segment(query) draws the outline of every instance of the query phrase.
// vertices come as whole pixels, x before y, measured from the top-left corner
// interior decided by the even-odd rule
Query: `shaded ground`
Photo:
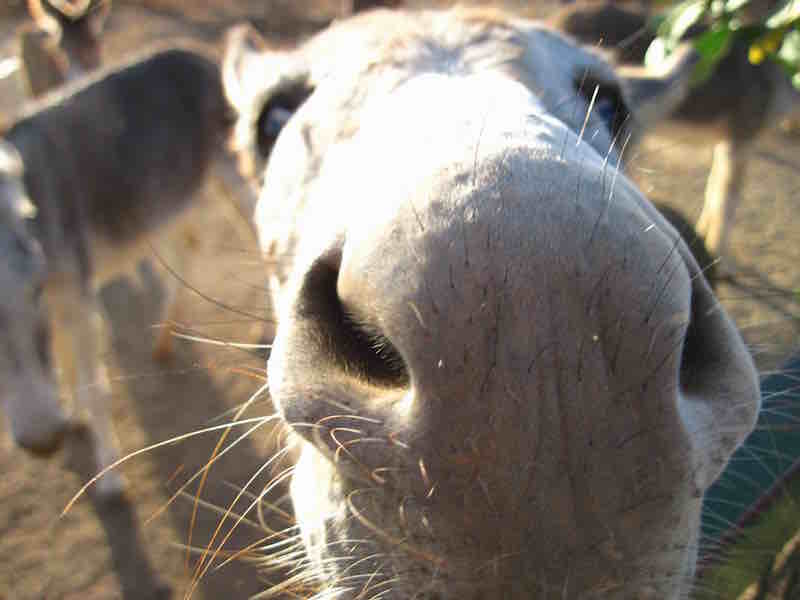
[[[58,514],[91,473],[85,443],[76,434],[63,454],[51,461],[36,461],[11,448],[6,431],[0,433],[0,600],[146,598],[158,588],[158,579],[171,584],[179,598],[191,580],[180,545],[186,542],[192,506],[180,498],[152,522],[144,525],[182,481],[206,463],[217,437],[203,436],[138,456],[121,469],[130,481],[130,504],[101,508],[85,497],[61,520]],[[168,368],[155,364],[150,357],[160,291],[158,279],[145,275],[142,290],[123,280],[107,288],[103,295],[113,323],[113,351],[109,360],[114,380],[114,413],[123,448],[128,452],[203,427],[242,402],[262,384],[263,359],[242,350],[178,340],[176,359]],[[723,285],[719,297],[732,312],[765,371],[798,347],[800,307],[789,291],[800,289],[800,199],[800,141],[775,133],[759,142],[733,238],[738,285]],[[214,40],[223,26],[248,16],[266,31],[285,38],[310,31],[346,8],[338,0],[307,2],[252,0],[141,0],[135,4],[118,2],[111,20],[108,53],[113,58],[152,39],[191,34]],[[201,292],[248,314],[263,315],[266,302],[262,272],[249,231],[223,214],[210,214],[194,266],[182,276]],[[648,195],[683,210],[693,221],[698,215],[712,151],[709,142],[691,131],[670,124],[644,143],[631,162],[631,173]],[[264,431],[252,435],[213,467],[204,499],[225,507],[274,449],[274,440]],[[183,300],[185,322],[200,336],[253,343],[261,337],[265,326],[246,315],[229,312],[190,292]],[[246,597],[265,588],[253,566],[239,562],[207,575],[194,593],[197,599]],[[0,23],[0,60],[14,53],[12,32],[19,22],[7,4]],[[197,544],[208,542],[221,516],[203,507],[193,533]],[[0,81],[0,117],[19,103],[19,89],[13,77]],[[225,547],[239,548],[263,535],[262,530],[244,525]],[[272,409],[264,399],[250,413],[267,415]],[[258,492],[271,475],[266,473],[251,487]]]

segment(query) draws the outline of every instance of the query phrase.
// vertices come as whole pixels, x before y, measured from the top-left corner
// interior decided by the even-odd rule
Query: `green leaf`
[[[693,72],[691,85],[695,86],[701,84],[709,78],[718,64],[729,52],[732,46],[735,35],[727,23],[721,23],[694,40],[694,48],[701,57]]]
[[[729,53],[734,41],[747,45],[750,63],[757,65],[769,59],[780,63],[795,86],[800,90],[800,0],[781,0],[776,10],[759,21],[751,22],[752,16],[747,17],[752,0],[683,0],[661,15],[651,19],[649,24],[657,33],[657,37],[647,50],[644,64],[651,66],[659,64],[671,54],[698,23],[710,21],[709,29],[698,35],[692,42],[700,57],[692,76],[692,85],[701,84],[709,78],[720,61]]]

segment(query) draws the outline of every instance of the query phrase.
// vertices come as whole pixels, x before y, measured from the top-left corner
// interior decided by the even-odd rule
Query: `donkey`
[[[717,301],[684,241],[617,167],[629,135],[669,115],[685,97],[695,57],[687,51],[656,74],[610,66],[602,56],[539,23],[495,11],[463,9],[444,11],[374,11],[338,22],[292,50],[269,50],[247,26],[231,31],[222,70],[226,91],[239,116],[233,143],[251,167],[266,164],[256,218],[262,252],[277,269],[271,276],[277,308],[277,332],[268,362],[269,392],[300,449],[290,489],[299,533],[296,544],[268,558],[275,565],[293,566],[292,578],[277,587],[306,597],[463,600],[686,598],[693,584],[702,497],[754,423],[760,404],[757,373],[739,333]]]
[[[85,412],[95,444],[97,467],[101,469],[116,461],[119,452],[110,417],[110,389],[102,358],[108,342],[105,319],[97,294],[98,286],[128,269],[150,251],[149,240],[180,225],[198,204],[192,200],[212,166],[228,169],[223,149],[232,123],[231,111],[223,92],[218,64],[200,51],[189,46],[154,50],[36,104],[0,137],[0,246],[8,249],[0,262],[0,317],[6,342],[0,349],[0,401],[9,418],[15,443],[38,454],[53,452],[70,422],[57,399],[57,387],[50,361],[51,350],[78,411]],[[112,496],[122,491],[122,480],[116,473],[110,473],[97,482],[100,496]]]
[[[793,85],[781,66],[771,60],[755,66],[748,60],[748,44],[738,39],[717,66],[710,78],[695,88],[677,108],[673,117],[705,129],[718,140],[714,145],[712,168],[706,185],[704,205],[695,227],[711,253],[722,258],[727,258],[730,232],[741,197],[747,163],[758,135],[787,117],[797,114],[800,107],[800,93]],[[595,45],[602,44],[619,63],[642,64],[647,49],[655,36],[648,26],[649,15],[644,9],[603,2],[582,1],[567,6],[548,20],[552,26],[584,44]],[[703,26],[695,26],[687,35],[702,33]]]
[[[100,67],[102,62],[102,33],[111,8],[111,0],[83,0],[73,3],[50,0],[28,0],[29,12],[40,29],[24,28],[21,33],[22,55],[22,71],[30,85],[31,94],[36,97],[81,79]],[[221,207],[229,210],[231,217],[251,229],[251,215],[255,203],[253,190],[238,176],[232,167],[214,171],[228,191],[226,198],[231,203],[222,203]],[[183,261],[185,256],[193,252],[199,234],[188,225],[176,235],[164,240],[172,264]],[[174,322],[180,308],[179,304],[181,287],[178,280],[170,274],[163,280],[167,300],[162,307],[162,323]],[[173,342],[172,327],[161,327],[153,352],[154,360],[167,363],[172,357]],[[133,269],[127,274],[137,287],[142,286],[138,270]],[[57,34],[49,34],[52,29]]]

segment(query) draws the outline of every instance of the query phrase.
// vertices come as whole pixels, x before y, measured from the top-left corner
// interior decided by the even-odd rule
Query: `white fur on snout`
[[[332,501],[335,494],[333,488],[337,485],[334,467],[308,443],[304,442],[291,482],[291,494],[296,520],[299,524],[305,547],[311,549],[310,560],[316,568],[321,566],[322,570],[314,575],[321,579],[326,579],[330,575],[324,567],[325,563],[323,553],[327,545],[326,527],[329,522],[347,517],[343,506]]]

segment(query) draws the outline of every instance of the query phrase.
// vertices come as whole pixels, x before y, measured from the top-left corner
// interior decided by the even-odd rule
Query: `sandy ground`
[[[63,519],[58,517],[70,498],[92,474],[86,442],[76,432],[61,455],[49,461],[32,459],[13,448],[4,428],[0,437],[0,600],[54,599],[167,598],[163,585],[168,584],[178,598],[188,591],[192,576],[183,548],[190,530],[192,503],[183,497],[164,508],[169,495],[207,462],[218,436],[201,436],[139,455],[121,468],[130,483],[128,501],[105,507],[86,495]],[[128,452],[216,423],[263,384],[263,355],[250,351],[178,339],[174,361],[166,367],[153,362],[150,355],[161,293],[160,276],[145,268],[140,286],[122,280],[104,289],[103,298],[112,320],[113,342],[109,362],[114,385],[113,410],[123,449]],[[800,305],[791,290],[800,290],[800,170],[797,158],[800,140],[775,132],[759,142],[732,240],[737,282],[720,287],[721,302],[731,311],[766,373],[800,345]],[[254,344],[271,328],[266,319],[264,277],[251,233],[226,210],[208,213],[194,264],[181,275],[200,294],[187,290],[182,300],[182,320],[195,335]],[[271,35],[286,39],[312,30],[345,9],[342,2],[183,0],[139,0],[136,7],[118,2],[110,23],[107,52],[113,58],[154,39],[187,34],[214,40],[223,27],[247,16]],[[694,220],[699,213],[711,154],[710,140],[671,123],[645,141],[630,162],[630,172],[649,196],[677,207]],[[202,498],[212,505],[227,506],[276,447],[267,426],[238,443],[238,447],[213,466]],[[269,586],[254,564],[241,560],[208,572],[193,591],[195,599],[247,597]],[[13,32],[22,20],[10,4],[0,9],[0,60],[14,54]],[[204,504],[192,531],[192,544],[202,548],[211,539],[220,520],[220,513]],[[240,525],[224,547],[235,551],[264,536],[264,531],[251,522]],[[0,81],[0,116],[6,115],[21,101],[19,83],[12,77]],[[262,415],[272,412],[268,399],[261,400],[247,414]],[[249,488],[257,495],[274,473],[261,475]],[[237,505],[238,510],[253,500],[245,496]],[[272,516],[272,527],[289,525]],[[231,528],[228,520],[215,542]],[[207,296],[239,313],[209,301]]]

